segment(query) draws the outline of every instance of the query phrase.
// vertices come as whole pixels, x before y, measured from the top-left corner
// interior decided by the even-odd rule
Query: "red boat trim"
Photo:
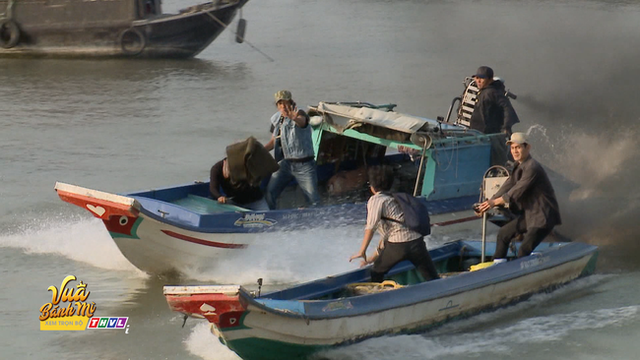
[[[474,220],[482,219],[481,218],[476,216],[472,216],[470,217],[462,218],[453,220],[445,221],[437,223],[431,224],[434,226],[444,226],[456,224]]]
[[[249,245],[245,244],[234,244],[222,243],[211,241],[196,238],[181,234],[168,230],[160,230],[164,233],[170,236],[183,240],[198,244],[203,245],[214,247],[224,248],[237,249],[245,248]]]

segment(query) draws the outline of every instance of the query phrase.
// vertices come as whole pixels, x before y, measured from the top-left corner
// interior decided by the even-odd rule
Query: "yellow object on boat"
[[[356,283],[347,284],[347,288],[356,295],[361,295],[368,294],[397,289],[404,286],[399,284],[393,280],[386,280],[380,283],[376,282]]]
[[[470,267],[470,271],[475,271],[480,270],[491,266],[495,263],[493,261],[489,261],[489,262],[480,263],[475,265],[473,265]]]

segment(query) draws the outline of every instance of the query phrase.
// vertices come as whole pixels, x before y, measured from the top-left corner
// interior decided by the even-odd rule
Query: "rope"
[[[456,164],[458,164],[458,150],[459,142],[457,141],[455,137],[451,139],[452,143],[451,155],[448,160],[448,164],[447,165],[442,171],[444,171],[448,170],[451,166],[452,165],[454,156],[456,157]],[[446,155],[448,150],[444,149],[440,150]],[[440,167],[443,164],[436,160],[437,163]],[[455,176],[457,179],[457,169],[458,167],[456,165],[456,172]],[[436,150],[436,154],[438,152],[437,148]]]
[[[15,2],[15,0],[9,0],[6,8],[5,13],[0,14],[1,15],[6,17],[3,18],[10,20],[11,20],[13,16],[12,11],[13,6]]]
[[[239,36],[236,31],[230,30],[228,30],[234,33],[237,37],[242,39],[242,41],[247,43],[250,47],[257,51],[271,61],[274,62],[275,60],[266,54],[249,42],[243,37]],[[226,29],[228,29],[228,25],[227,25],[220,20],[209,12],[206,12],[211,18]]]
[[[347,284],[347,288],[349,289],[357,295],[370,294],[385,291],[397,289],[404,287],[404,286],[399,284],[392,280],[386,280],[380,283],[367,282],[365,283],[355,283]]]

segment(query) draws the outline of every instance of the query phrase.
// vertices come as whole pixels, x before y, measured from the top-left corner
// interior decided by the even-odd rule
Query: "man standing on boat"
[[[275,100],[278,111],[271,118],[273,129],[271,140],[264,147],[269,151],[274,149],[274,156],[280,167],[272,176],[267,187],[266,200],[271,210],[276,208],[276,200],[292,179],[296,180],[309,203],[314,206],[320,202],[317,183],[317,172],[312,140],[312,130],[309,124],[310,119],[306,112],[297,108],[290,91],[282,90],[275,93]]]
[[[517,209],[521,214],[515,219],[506,224],[499,230],[496,241],[496,249],[493,262],[499,263],[505,261],[510,242],[518,235],[523,235],[522,243],[518,251],[517,257],[528,256],[552,230],[557,225],[561,224],[560,212],[553,187],[544,169],[530,154],[531,147],[524,133],[517,132],[512,134],[507,144],[516,163],[511,175],[492,198],[480,204],[477,211],[481,214],[496,206],[501,206],[507,204],[512,211]]]
[[[408,228],[404,223],[404,214],[399,204],[389,192],[393,183],[394,175],[392,169],[387,166],[370,167],[368,172],[370,189],[373,194],[367,202],[367,218],[364,236],[359,253],[351,256],[349,261],[359,258],[363,258],[363,265],[373,263],[371,270],[371,282],[383,282],[385,274],[401,261],[408,260],[412,262],[415,267],[426,281],[440,278],[427,249],[423,236],[419,233]],[[381,236],[380,244],[375,254],[367,260],[366,251],[376,230],[376,228]]]
[[[491,161],[492,165],[503,165],[506,163],[509,150],[505,147],[504,143],[512,133],[512,126],[520,122],[518,117],[510,101],[505,94],[505,87],[503,82],[498,79],[494,79],[494,73],[491,67],[482,66],[477,69],[476,73],[473,77],[479,90],[473,112],[470,119],[470,127],[485,134],[490,134],[503,133],[505,137],[492,137],[492,148]]]
[[[494,73],[491,67],[481,66],[473,77],[479,90],[477,97],[476,102],[470,121],[470,127],[485,134],[504,133],[507,137],[511,135],[512,131],[512,126],[520,122],[518,117],[510,101],[506,96],[504,83],[498,79],[494,79]]]

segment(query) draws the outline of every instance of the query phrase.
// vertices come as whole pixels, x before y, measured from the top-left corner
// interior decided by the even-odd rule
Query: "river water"
[[[513,103],[522,121],[515,129],[529,132],[535,157],[575,186],[556,186],[562,197],[563,233],[601,247],[597,273],[549,294],[538,295],[515,306],[452,323],[425,334],[378,338],[322,354],[328,359],[637,359],[640,328],[640,225],[639,146],[637,142],[640,105],[635,96],[635,79],[640,78],[638,17],[640,5],[630,1],[525,1],[251,0],[244,8],[248,44],[236,44],[229,29],[195,59],[187,61],[0,59],[0,324],[1,359],[238,359],[211,336],[205,323],[190,319],[182,329],[182,317],[168,310],[161,287],[171,281],[142,274],[123,258],[102,225],[87,212],[59,200],[53,188],[56,180],[111,192],[125,192],[207,179],[209,167],[223,156],[226,145],[253,135],[265,142],[268,138],[268,119],[275,111],[271,97],[276,90],[290,89],[299,105],[322,101],[355,100],[397,103],[400,111],[432,118],[445,115],[452,99],[463,91],[462,80],[481,65],[490,65],[519,98]],[[259,276],[270,286],[279,286],[352,269],[346,259],[358,249],[362,229],[348,226],[319,233],[275,234],[239,257],[221,262],[213,272],[190,274],[189,283],[240,283],[251,287]],[[40,332],[39,307],[51,301],[49,286],[58,287],[69,273],[86,283],[98,316],[128,316],[128,331]],[[165,10],[173,12],[192,3],[186,0],[165,2]]]

